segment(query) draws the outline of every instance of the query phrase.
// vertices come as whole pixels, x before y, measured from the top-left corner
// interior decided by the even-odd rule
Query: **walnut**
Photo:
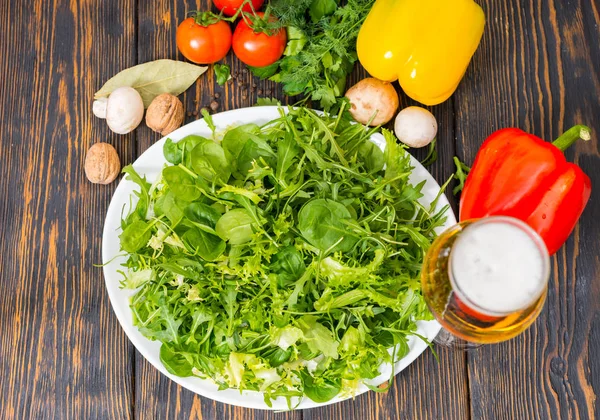
[[[119,174],[121,167],[119,157],[114,147],[110,144],[101,142],[102,143],[97,143],[90,147],[86,156],[84,167],[86,176],[90,182],[100,184],[108,184],[115,180]]]
[[[147,109],[146,118],[146,123],[149,128],[164,135],[168,134],[180,127],[184,118],[184,114],[182,102],[175,96],[167,92],[156,97]]]

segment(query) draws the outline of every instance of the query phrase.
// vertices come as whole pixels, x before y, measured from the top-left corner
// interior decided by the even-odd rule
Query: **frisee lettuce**
[[[408,352],[407,335],[416,330],[416,320],[432,319],[421,295],[419,276],[424,254],[434,238],[434,228],[444,223],[444,214],[418,204],[423,184],[413,186],[407,181],[412,169],[409,156],[390,131],[383,131],[387,144],[385,154],[369,143],[373,130],[351,122],[347,113],[319,115],[306,108],[292,108],[264,127],[249,124],[229,129],[220,141],[193,135],[164,145],[165,158],[170,162],[153,188],[130,167],[123,169],[140,187],[138,203],[122,221],[121,246],[128,254],[122,286],[138,289],[131,301],[134,323],[147,338],[162,341],[160,357],[167,370],[174,375],[210,378],[221,387],[264,392],[266,403],[279,396],[291,401],[305,396],[319,403],[339,395],[353,395],[361,382],[377,377],[382,363],[398,361]]]

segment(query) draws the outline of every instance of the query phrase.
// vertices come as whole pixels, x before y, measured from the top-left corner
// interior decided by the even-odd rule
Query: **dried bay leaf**
[[[146,109],[155,97],[163,93],[169,93],[174,95],[178,95],[188,89],[207,68],[184,62],[167,59],[161,59],[131,67],[120,72],[107,81],[98,92],[94,93],[94,99],[98,99],[103,97],[107,97],[116,89],[123,86],[129,86],[135,88],[140,94],[143,100],[144,106]]]

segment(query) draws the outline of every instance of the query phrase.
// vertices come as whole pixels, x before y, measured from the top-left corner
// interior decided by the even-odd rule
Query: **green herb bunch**
[[[435,236],[434,228],[443,224],[445,209],[436,213],[418,203],[424,183],[412,186],[407,179],[411,173],[410,156],[387,129],[382,131],[386,141],[385,153],[368,139],[378,130],[351,123],[343,109],[336,115],[319,115],[305,107],[285,110],[280,108],[280,117],[265,126],[247,124],[228,129],[222,136],[213,132],[213,139],[191,134],[178,142],[166,141],[163,155],[173,165],[165,166],[159,179],[151,185],[130,166],[123,169],[139,187],[137,204],[122,221],[121,246],[128,254],[122,287],[138,289],[130,302],[135,324],[147,338],[161,341],[160,358],[168,371],[176,375],[210,378],[222,388],[262,391],[268,405],[274,397],[286,397],[291,407],[294,397],[306,396],[319,403],[354,393],[361,382],[377,377],[381,365],[399,360],[408,352],[407,337],[415,332],[417,320],[432,319],[421,295],[419,278],[423,257]]]
[[[287,26],[288,44],[284,53],[284,57],[274,64],[263,68],[250,68],[258,76],[282,83],[284,92],[288,95],[304,94],[314,101],[318,101],[323,109],[330,109],[336,102],[336,98],[344,95],[347,75],[351,73],[357,59],[356,48],[356,40],[361,26],[375,0],[350,0],[341,5],[339,0],[300,0],[292,2],[285,0],[273,0],[270,4],[271,13],[277,16],[282,25]]]

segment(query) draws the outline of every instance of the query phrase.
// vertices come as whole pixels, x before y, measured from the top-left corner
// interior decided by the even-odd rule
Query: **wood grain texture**
[[[482,43],[466,76],[455,95],[457,147],[459,156],[470,165],[481,142],[497,128],[516,126],[551,141],[572,125],[579,123],[589,124],[595,133],[592,141],[577,144],[566,153],[568,159],[577,162],[591,178],[595,189],[579,224],[565,246],[555,255],[545,310],[531,329],[509,342],[485,347],[469,355],[469,373],[472,417],[485,419],[578,418],[599,418],[600,403],[597,399],[600,382],[599,370],[600,316],[600,267],[598,256],[600,245],[600,228],[596,219],[600,212],[598,188],[600,177],[600,158],[598,147],[600,105],[598,98],[600,83],[598,3],[586,1],[551,1],[545,2],[512,0],[499,2],[486,1],[484,5],[488,23]]]
[[[135,2],[125,0],[118,3],[52,1],[36,2],[25,7],[19,2],[0,2],[0,112],[3,122],[0,126],[0,139],[4,162],[0,166],[0,189],[3,198],[0,203],[2,290],[0,297],[0,411],[2,418],[32,419],[130,418],[132,414],[132,347],[113,315],[103,283],[102,271],[92,265],[101,262],[101,236],[105,213],[115,185],[106,188],[88,183],[82,170],[86,149],[97,141],[113,143],[124,161],[132,159],[134,135],[123,137],[109,134],[108,128],[91,114],[92,95],[106,75],[133,64],[135,57],[128,45],[134,37]]]
[[[395,378],[394,386],[385,394],[370,392],[342,403],[313,410],[283,413],[236,408],[195,395],[166,378],[140,356],[126,338],[111,310],[100,269],[92,265],[101,261],[101,239],[105,213],[116,184],[101,186],[88,184],[83,172],[84,157],[89,145],[103,140],[115,145],[124,165],[132,162],[161,136],[143,125],[126,136],[115,135],[91,113],[91,96],[109,77],[128,66],[160,58],[183,59],[175,46],[175,30],[188,10],[209,8],[211,1],[157,0],[152,2],[129,0],[115,2],[54,0],[23,6],[20,1],[0,1],[0,149],[4,153],[0,174],[0,264],[3,290],[0,296],[0,418],[109,419],[299,419],[474,418],[600,418],[600,225],[595,221],[600,212],[600,196],[595,191],[577,229],[554,259],[548,299],[543,315],[529,331],[508,343],[486,347],[467,355],[438,348],[439,363],[429,350]],[[558,1],[482,0],[488,22],[481,46],[456,94],[444,104],[431,108],[439,123],[439,161],[429,168],[440,184],[453,173],[453,154],[470,164],[482,140],[499,127],[517,126],[549,140],[571,125],[580,122],[591,125],[596,134],[593,141],[577,145],[566,153],[590,175],[594,186],[600,185],[600,122],[600,14],[597,0]],[[254,105],[258,97],[275,97],[292,104],[298,98],[285,98],[277,84],[255,79],[231,53],[225,60],[235,77],[224,86],[217,85],[211,68],[183,97],[187,123],[198,118],[202,106],[221,111]],[[364,69],[357,67],[347,84],[365,77]],[[415,104],[401,92],[401,107]],[[427,151],[418,149],[413,155],[423,159]],[[457,199],[449,197],[456,212]]]

